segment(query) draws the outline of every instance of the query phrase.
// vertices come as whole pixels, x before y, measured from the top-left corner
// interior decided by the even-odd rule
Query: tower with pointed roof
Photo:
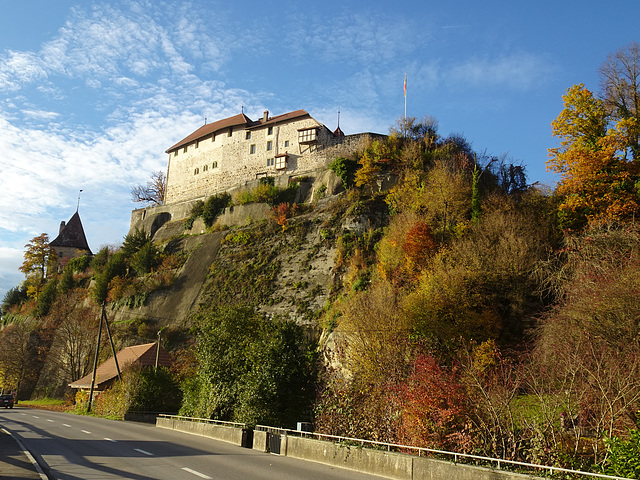
[[[63,268],[70,259],[87,255],[93,255],[89,247],[83,227],[78,211],[66,222],[62,221],[60,227],[58,236],[50,243],[57,255],[59,268]]]

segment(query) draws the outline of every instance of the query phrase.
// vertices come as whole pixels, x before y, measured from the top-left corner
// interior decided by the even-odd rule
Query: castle
[[[326,170],[331,162],[340,156],[348,156],[382,135],[370,133],[346,135],[338,127],[334,132],[316,120],[306,110],[297,110],[270,118],[268,110],[264,112],[263,117],[255,121],[243,113],[204,125],[166,150],[168,163],[164,202],[162,206],[133,210],[131,228],[144,228],[152,233],[162,224],[168,221],[187,217],[194,201],[203,200],[216,193],[255,186],[262,177],[272,177],[276,186],[287,186],[291,180],[311,177],[317,172]]]

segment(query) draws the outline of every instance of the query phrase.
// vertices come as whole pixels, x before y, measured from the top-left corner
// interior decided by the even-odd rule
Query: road
[[[132,422],[123,422],[56,412],[16,407],[9,410],[0,410],[0,426],[17,436],[36,459],[50,479],[67,480],[125,479],[145,480],[149,479],[186,480],[210,479],[241,480],[253,479],[276,480],[320,479],[327,480],[373,480],[379,477],[305,461],[263,453],[203,437]]]

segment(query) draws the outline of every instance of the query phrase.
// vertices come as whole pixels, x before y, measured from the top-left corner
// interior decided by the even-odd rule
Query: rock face
[[[219,251],[222,237],[224,232],[215,232],[198,236],[184,237],[174,241],[170,248],[190,252],[187,260],[177,273],[177,277],[174,283],[167,289],[152,293],[143,306],[131,309],[122,307],[115,311],[114,321],[123,321],[128,319],[133,315],[153,320],[164,326],[180,324],[198,304],[202,288],[206,281],[210,266]]]
[[[125,320],[134,316],[164,326],[181,326],[202,305],[209,306],[233,304],[249,305],[270,316],[282,317],[313,327],[318,325],[318,317],[329,301],[330,295],[340,287],[343,273],[338,263],[339,238],[343,235],[358,236],[369,230],[383,226],[386,221],[386,211],[378,205],[371,209],[359,209],[354,213],[344,192],[319,199],[303,207],[303,213],[287,220],[284,228],[268,217],[270,209],[262,204],[235,208],[230,212],[226,212],[219,230],[208,233],[177,237],[167,242],[166,249],[187,252],[188,259],[176,274],[176,280],[169,288],[152,293],[147,298],[143,306],[133,308],[119,307],[113,314],[116,320]],[[167,238],[181,231],[182,222],[169,222],[157,231],[154,239]],[[237,224],[231,228],[224,228],[224,220]],[[197,224],[190,231],[201,229]],[[318,189],[311,187],[310,192]]]

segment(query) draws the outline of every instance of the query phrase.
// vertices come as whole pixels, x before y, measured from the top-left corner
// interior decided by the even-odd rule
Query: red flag
[[[407,89],[407,76],[405,73],[404,84],[404,96],[406,99]]]

